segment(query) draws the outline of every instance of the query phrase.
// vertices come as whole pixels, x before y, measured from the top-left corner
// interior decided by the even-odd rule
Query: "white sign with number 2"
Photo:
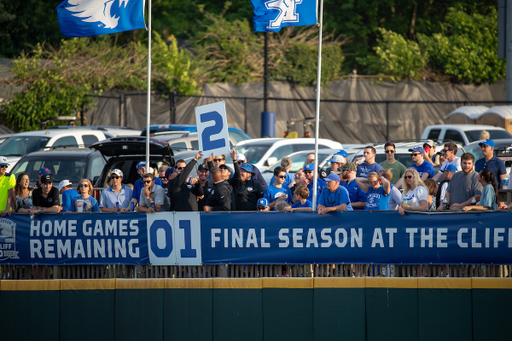
[[[222,101],[198,107],[195,107],[195,111],[199,145],[199,149],[203,152],[205,157],[209,157],[213,153],[214,157],[222,154],[229,155],[230,151],[229,138],[225,102]]]

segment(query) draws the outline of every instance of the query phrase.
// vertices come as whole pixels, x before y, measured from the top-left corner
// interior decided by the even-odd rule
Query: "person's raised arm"
[[[358,178],[355,178],[357,184],[361,189],[362,190],[366,193],[370,187],[368,183],[368,179],[366,178],[356,177]]]
[[[390,183],[387,179],[382,176],[380,176],[380,180],[381,179],[384,191],[387,194],[385,195],[389,195],[391,189],[390,184]]]

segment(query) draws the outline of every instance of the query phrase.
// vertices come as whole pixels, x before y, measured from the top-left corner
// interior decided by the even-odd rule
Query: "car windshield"
[[[239,153],[243,154],[246,158],[248,163],[254,163],[252,164],[258,163],[271,146],[270,144],[249,144],[251,145],[247,145],[237,146],[237,153]]]
[[[288,172],[293,173],[297,172],[300,168],[303,168],[307,158],[308,153],[301,153],[289,156],[292,161],[291,170]],[[319,160],[323,161],[326,158],[331,155],[328,153],[320,153],[319,151],[318,156]],[[275,168],[281,165],[280,161],[274,165],[266,170],[266,172],[273,172]]]
[[[512,138],[512,136],[509,132],[502,130],[488,130],[488,131],[490,135],[490,139],[494,140],[499,139],[505,139]],[[483,130],[473,130],[469,131],[466,131],[465,133],[470,143],[479,140],[481,140],[481,134]]]
[[[41,136],[12,136],[1,144],[0,145],[0,155],[7,157],[10,156],[23,156],[27,154],[32,152],[37,151],[45,147],[50,139],[49,137]]]
[[[11,172],[17,177],[20,173],[28,173],[31,183],[38,181],[38,172],[40,168],[48,168],[53,176],[53,182],[59,182],[63,180],[69,180],[75,184],[79,182],[82,179],[86,178],[86,167],[87,159],[86,157],[78,158],[73,158],[68,156],[62,159],[58,158],[43,159],[45,160],[37,159],[30,159],[20,160],[15,166]]]

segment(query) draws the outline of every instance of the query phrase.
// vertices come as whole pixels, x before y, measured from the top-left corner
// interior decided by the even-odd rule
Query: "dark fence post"
[[[176,122],[176,116],[175,97],[175,93],[173,90],[170,94],[169,98],[170,100],[170,122],[171,124],[175,124]]]
[[[123,122],[123,105],[125,96],[123,92],[119,98],[119,111],[118,122],[119,126],[125,126],[125,122]]]
[[[386,101],[386,140],[389,141],[389,101]]]
[[[247,132],[248,127],[247,110],[247,99],[245,96],[244,101],[244,130],[246,134]]]

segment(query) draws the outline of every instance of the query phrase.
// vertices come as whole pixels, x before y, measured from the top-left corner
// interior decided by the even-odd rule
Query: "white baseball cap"
[[[0,156],[0,165],[7,165],[8,167],[9,163],[7,162],[7,158],[3,156]]]
[[[154,173],[154,169],[152,167],[148,167],[148,170],[147,168],[146,173],[150,173],[153,174]]]
[[[124,176],[122,171],[118,169],[114,169],[111,173],[111,176],[115,174],[116,175],[122,177]]]
[[[238,153],[236,157],[237,161],[245,161],[246,159],[245,155],[240,153],[239,155]]]
[[[72,185],[72,182],[69,180],[62,180],[59,184],[58,188],[60,193],[61,189],[67,186]]]

